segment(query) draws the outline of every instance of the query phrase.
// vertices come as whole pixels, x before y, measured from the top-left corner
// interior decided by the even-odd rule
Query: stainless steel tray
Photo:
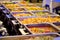
[[[54,13],[49,13],[51,12],[44,10],[46,11],[33,11],[31,12],[37,16],[60,16]]]
[[[35,15],[30,12],[13,12],[11,13],[15,18],[18,17],[23,17],[28,16],[32,16]]]
[[[57,16],[52,16],[48,17],[50,16],[44,16],[42,17],[38,16],[40,17],[34,16],[27,17],[29,16],[25,17],[17,17],[17,20],[23,24],[34,24],[45,23],[51,23],[60,22],[60,18],[58,16],[56,17]],[[45,21],[45,19],[46,19],[46,20]],[[24,22],[25,22],[26,23],[24,23]],[[29,23],[27,23],[27,22],[28,22]]]
[[[59,31],[59,29],[58,29],[54,26],[48,23],[43,23],[41,24],[32,24],[26,25],[27,29],[29,29],[30,32],[34,34],[38,34],[45,33],[54,33]]]
[[[6,4],[2,3],[5,8],[11,12],[17,12],[26,11],[26,9],[25,8],[21,8],[18,4],[14,3],[10,3],[12,4],[8,3]],[[12,6],[9,5],[13,4],[12,5]],[[7,5],[7,6],[6,7],[6,5]]]
[[[43,40],[41,39],[46,40],[51,40],[49,39],[54,40],[54,38],[59,37],[57,35],[59,34],[55,33],[52,34],[50,33],[51,34],[47,33],[49,34],[42,34],[30,35],[22,35],[10,36],[0,37],[0,40]]]

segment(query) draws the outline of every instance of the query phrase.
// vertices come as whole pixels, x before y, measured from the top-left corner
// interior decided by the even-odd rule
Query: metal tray
[[[13,2],[2,2],[2,4],[16,4]]]
[[[23,3],[22,1],[17,3],[20,5],[35,5],[24,1]]]
[[[31,12],[37,16],[59,16],[57,14],[48,12],[47,10],[43,11],[33,11]]]
[[[53,40],[57,37],[60,37],[56,35],[58,34],[56,33],[51,34],[47,33],[49,34],[42,34],[30,35],[23,35],[11,36],[0,37],[0,40],[51,40],[49,39]]]
[[[34,34],[38,34],[45,33],[51,33],[58,32],[60,30],[58,29],[57,29],[50,24],[46,23],[41,23],[43,24],[32,24],[26,25],[29,30],[30,31]]]
[[[40,7],[36,5],[35,5],[31,3],[25,2],[24,4],[20,2],[20,4],[18,1],[18,4],[22,7]]]
[[[22,17],[29,16],[33,16],[33,14],[29,12],[14,12],[10,13],[16,18],[17,17]]]
[[[26,11],[26,9],[25,8],[21,8],[18,4],[3,4],[4,7],[11,12],[17,12]],[[12,6],[11,7],[11,5],[12,5]]]
[[[31,4],[33,5],[28,4],[30,5],[25,5],[19,4],[21,8],[22,7],[38,7],[38,6]]]
[[[60,18],[55,16],[50,16],[52,17],[48,16],[50,17],[46,16],[42,17],[33,16],[29,16],[31,17],[17,17],[17,20],[23,24],[34,24],[45,23],[51,23],[60,22],[59,18],[60,20]],[[49,19],[50,19],[50,20],[49,21]]]
[[[45,10],[45,9],[41,7],[42,8],[38,7],[27,7],[25,8],[29,11],[36,11],[40,10],[41,11]]]

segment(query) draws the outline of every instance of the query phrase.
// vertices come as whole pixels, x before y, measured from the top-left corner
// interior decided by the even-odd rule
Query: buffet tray
[[[43,17],[40,17],[40,16],[27,16],[27,17],[17,17],[16,19],[23,24],[27,25],[27,24],[40,24],[40,23],[55,23],[55,22],[60,22],[59,20],[60,19],[59,16],[43,16]],[[51,18],[51,19],[50,18]],[[45,20],[46,19],[46,20]],[[50,20],[49,19],[50,19]],[[25,21],[25,22],[24,22]],[[28,22],[28,23],[27,22]]]
[[[18,4],[14,3],[8,3],[6,4],[2,3],[4,7],[8,10],[10,11],[8,12],[21,12],[26,11],[26,9],[19,6]]]
[[[30,5],[25,5],[19,4],[21,8],[22,7],[38,7],[38,6],[31,4],[33,5],[28,4]]]
[[[46,10],[44,8],[40,7],[24,7],[29,11],[39,11],[40,10],[41,11]]]
[[[54,13],[50,13],[49,11],[45,10],[46,11],[42,10],[44,11],[30,11],[34,14],[36,15],[34,16],[60,16]]]
[[[35,15],[30,12],[13,12],[11,13],[15,18],[18,17],[23,17],[28,16],[32,16]]]
[[[41,24],[32,24],[26,25],[27,29],[29,29],[30,32],[34,34],[38,34],[47,33],[51,33],[58,32],[60,30],[58,29],[52,25],[48,23],[43,23]]]
[[[2,2],[2,4],[15,4],[17,3],[11,2]]]
[[[8,36],[0,37],[0,40],[51,40],[49,39],[53,40],[57,37],[60,37],[56,35],[59,35],[56,33],[51,33],[53,34],[49,33],[47,34],[41,34],[29,35],[20,35],[12,36]]]

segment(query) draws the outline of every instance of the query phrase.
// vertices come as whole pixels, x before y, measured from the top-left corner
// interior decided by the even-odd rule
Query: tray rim
[[[60,36],[60,34],[56,33],[46,33],[48,34],[42,33],[44,34],[37,34],[25,35],[21,35],[9,36],[4,36],[0,37],[0,39],[3,38],[10,38],[21,37],[25,37],[23,36],[27,37],[30,36],[28,37],[37,36],[45,36],[56,35]]]

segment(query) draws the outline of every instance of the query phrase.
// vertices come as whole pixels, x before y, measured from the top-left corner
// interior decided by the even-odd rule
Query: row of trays
[[[50,39],[53,40],[53,38],[57,37],[55,35],[59,35],[60,36],[57,32],[58,32],[60,31],[59,24],[60,24],[60,17],[59,16],[56,16],[56,14],[55,15],[53,14],[54,16],[44,16],[44,14],[51,15],[51,13],[45,11],[42,12],[42,11],[32,11],[31,12],[29,11],[27,12],[26,10],[25,12],[12,12],[10,11],[10,13],[13,17],[16,18],[16,20],[11,20],[13,24],[18,23],[16,21],[17,20],[19,23],[18,24],[21,24],[22,26],[19,26],[19,28],[17,28],[18,26],[15,25],[13,25],[16,26],[16,27],[13,28],[13,29],[16,29],[16,31],[19,31],[21,33],[21,35],[19,34],[20,36],[16,35],[15,36],[5,36],[1,38],[4,38],[4,40],[8,39],[8,40],[15,40],[18,39],[18,40],[21,39],[21,40],[25,40],[26,39],[26,40],[29,39],[29,40],[33,40],[34,39],[34,40],[38,40],[41,39],[41,40],[45,40],[46,39],[46,40],[50,40]],[[6,8],[6,10],[3,9],[4,11],[3,11],[5,14],[8,14],[7,16],[8,16],[8,18],[11,18],[11,16],[9,15],[9,10],[5,6],[2,6]],[[42,39],[43,36],[45,39]],[[41,16],[41,13],[43,16]],[[10,39],[13,38],[13,39]],[[40,15],[39,14],[40,13]],[[52,19],[54,19],[52,20]],[[48,20],[50,20],[48,21]],[[24,24],[22,25],[22,24]],[[17,29],[19,29],[17,30]],[[54,34],[56,34],[54,35]],[[21,36],[21,35],[23,35]],[[24,37],[22,38],[22,37]],[[47,38],[47,37],[49,37]],[[1,9],[1,8],[0,8]],[[38,14],[38,15],[37,15]],[[38,16],[39,15],[39,16]],[[40,16],[41,16],[41,17]],[[42,21],[42,22],[41,22]],[[24,26],[23,26],[24,25]],[[17,38],[18,37],[18,38]],[[45,37],[46,37],[46,38]],[[52,39],[51,39],[52,38]]]
[[[37,10],[44,11],[48,11],[46,10],[45,9],[41,7],[36,7],[38,6],[31,4],[33,5],[23,5],[16,3],[2,3],[6,8],[12,12],[16,12],[27,11],[39,11]]]
[[[36,11],[28,12],[30,11],[26,11],[24,12],[12,12],[11,14],[15,17],[20,17],[31,16],[54,16],[52,15],[56,16],[58,14],[53,14],[46,11]]]
[[[50,17],[44,16],[46,14],[46,15],[51,15],[52,13],[46,12],[46,11],[32,11],[32,12],[13,12],[11,13],[22,24],[28,25],[28,24],[39,24],[39,23],[48,23],[49,22],[50,23],[60,22],[59,20],[60,20],[59,16],[56,17],[56,14],[53,14],[54,16],[50,16]],[[43,16],[42,16],[42,18],[41,17],[37,17],[38,15],[41,16],[42,13]],[[40,13],[40,15],[39,14]],[[6,8],[7,9],[7,8]],[[8,16],[9,16],[9,15]],[[34,15],[34,16],[33,15]],[[36,15],[36,16],[35,16]],[[56,18],[55,17],[56,17]],[[43,19],[44,18],[44,19]],[[53,18],[54,18],[54,19]],[[53,19],[53,20],[52,20]],[[49,21],[48,21],[49,20]]]
[[[31,13],[37,15],[35,16],[41,15],[39,16],[44,15],[56,15],[58,14],[54,14],[53,12],[53,14],[48,12],[48,10],[44,9],[46,8],[35,6],[37,5],[29,4],[24,5],[20,3],[20,4],[13,2],[9,3],[2,3],[5,8],[11,12],[25,12],[23,11],[27,12],[25,11],[30,11]],[[24,3],[24,2],[23,1],[23,3]],[[32,6],[32,7],[31,8],[31,6]]]
[[[32,12],[26,12],[26,11],[25,12],[12,12],[11,14],[16,18],[17,18],[17,20],[19,20],[19,21],[23,20],[22,22],[26,24],[30,24],[31,20],[35,20],[34,23],[35,23],[36,20],[39,20],[38,23],[42,23],[42,22],[50,22],[51,23],[51,22],[59,22],[60,19],[59,18],[55,18],[55,16],[59,16],[57,14],[51,13],[45,11],[32,11]],[[49,18],[45,18],[43,19],[43,17],[45,17],[46,16],[47,17],[47,14],[48,16],[52,16],[50,21]],[[40,18],[36,16],[42,16],[42,18]],[[28,20],[28,23],[24,22]],[[7,12],[5,10],[3,12]],[[47,21],[47,19],[48,19],[49,21]],[[54,19],[52,17],[54,17]],[[25,18],[26,20],[24,20]],[[42,20],[42,22],[40,20]],[[53,16],[53,15],[55,15]],[[28,19],[28,18],[30,18]],[[44,21],[44,20],[46,20]],[[7,8],[6,8],[7,9]],[[36,20],[35,20],[36,19]],[[53,19],[53,20],[52,20]],[[57,19],[58,19],[58,20]],[[33,23],[32,24],[33,24]]]
[[[53,25],[47,23],[44,23],[40,24],[35,24],[25,25],[28,27],[25,27],[31,31],[29,32],[33,32],[31,33],[36,34],[47,33],[59,32],[59,29],[57,28]]]

